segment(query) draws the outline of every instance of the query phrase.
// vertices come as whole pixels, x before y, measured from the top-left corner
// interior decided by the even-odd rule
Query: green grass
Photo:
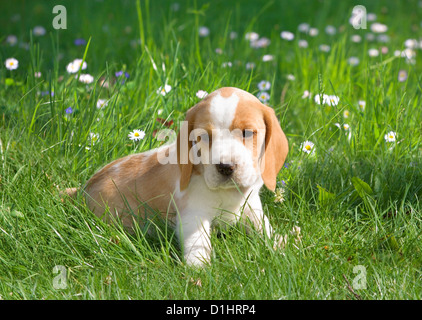
[[[67,30],[54,30],[51,25],[55,1],[2,1],[0,7],[0,299],[358,299],[422,299],[422,256],[421,252],[422,208],[422,139],[421,50],[417,48],[414,65],[393,54],[395,50],[404,50],[404,40],[421,37],[422,10],[417,1],[366,1],[367,12],[377,13],[377,21],[387,25],[389,42],[370,41],[365,38],[370,30],[354,30],[348,21],[355,3],[348,1],[273,1],[180,1],[179,11],[172,10],[172,1],[73,1],[61,1],[67,9]],[[284,190],[284,201],[280,203],[270,191],[262,190],[262,201],[274,228],[288,239],[284,249],[275,252],[258,234],[246,235],[241,227],[232,228],[223,235],[213,234],[212,264],[204,269],[191,268],[182,263],[180,249],[173,231],[161,225],[156,237],[148,236],[142,226],[133,235],[99,220],[81,203],[62,202],[59,190],[84,184],[94,172],[111,160],[158,146],[153,131],[167,128],[157,118],[173,120],[172,129],[176,130],[187,109],[199,101],[195,94],[199,90],[210,92],[222,86],[236,86],[257,95],[260,80],[271,81],[269,105],[275,109],[290,145],[286,168],[280,172],[278,188]],[[83,56],[89,67],[80,73],[90,73],[96,80],[86,86],[66,72],[66,64]],[[336,106],[319,105],[312,99],[302,98],[305,89],[314,94],[336,95],[341,99]],[[269,47],[254,49],[243,36],[252,30],[271,40]],[[356,276],[356,265],[366,268],[366,288],[350,290]],[[297,26],[304,21],[319,29],[319,36],[313,37],[297,32]],[[126,136],[134,129],[143,129],[147,134],[142,141],[134,143]],[[19,69],[11,71],[5,68],[4,61],[11,56],[19,60]],[[65,266],[65,288],[60,288],[59,273],[53,273],[54,266]],[[315,143],[313,155],[302,152],[300,146],[306,139]],[[388,53],[369,58],[368,49],[388,47]],[[295,32],[295,40],[289,42],[279,37],[282,30]],[[30,35],[35,25],[42,25],[48,32],[42,36]],[[383,137],[389,130],[397,133],[396,143],[387,143]],[[155,91],[166,83],[173,89],[164,97]],[[116,79],[115,72],[124,70],[130,74],[128,80]],[[337,27],[336,35],[327,35],[324,30],[328,24]],[[209,37],[199,37],[199,26],[209,27]],[[12,34],[17,36],[18,44],[10,46],[5,39]],[[336,127],[335,123],[350,125],[351,135]],[[407,70],[408,76],[404,82],[398,81],[399,70]],[[351,66],[347,60],[353,56],[360,58],[358,66]],[[108,104],[101,109],[96,108],[98,99],[108,99]],[[73,43],[76,38],[84,38],[88,44],[79,47]],[[298,39],[307,39],[309,48],[298,48]],[[354,33],[363,36],[359,44],[349,40]],[[262,62],[263,54],[274,54],[274,61]],[[329,53],[318,50],[321,43],[330,45]],[[296,225],[300,227],[300,242],[292,232]],[[363,112],[358,106],[359,99],[367,102]],[[253,70],[245,69],[248,62],[256,63]],[[99,134],[97,141],[91,140],[91,133]],[[237,32],[238,38],[229,38],[232,31]],[[287,80],[290,73],[296,77],[294,81]],[[230,60],[232,67],[222,67]]]

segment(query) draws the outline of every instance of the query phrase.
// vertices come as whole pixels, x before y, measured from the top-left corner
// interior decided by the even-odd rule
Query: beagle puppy
[[[237,88],[225,87],[213,92],[189,110],[174,142],[165,144],[159,148],[142,153],[130,155],[116,160],[97,171],[84,187],[88,207],[98,216],[110,221],[111,217],[120,219],[125,227],[130,227],[148,217],[147,208],[160,212],[165,219],[175,226],[176,234],[181,245],[186,263],[192,265],[202,265],[209,262],[211,249],[210,236],[211,226],[215,221],[234,223],[239,220],[248,221],[263,234],[278,241],[267,218],[264,214],[259,195],[260,188],[265,184],[268,189],[274,191],[276,186],[276,177],[282,167],[288,152],[288,143],[273,109],[264,105],[253,95]]]

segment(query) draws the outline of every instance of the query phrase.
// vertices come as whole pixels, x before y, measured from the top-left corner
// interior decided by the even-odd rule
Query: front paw
[[[210,253],[206,250],[194,250],[196,251],[192,251],[187,254],[185,254],[185,261],[187,265],[192,266],[199,267],[203,267],[209,264],[211,260]]]

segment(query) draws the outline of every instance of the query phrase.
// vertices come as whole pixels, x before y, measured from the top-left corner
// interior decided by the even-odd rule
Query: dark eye
[[[252,138],[254,136],[255,132],[252,130],[244,129],[243,132],[243,137],[247,139],[250,138]]]

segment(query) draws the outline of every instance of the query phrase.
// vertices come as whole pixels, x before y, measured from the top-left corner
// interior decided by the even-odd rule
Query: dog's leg
[[[211,225],[211,221],[208,217],[195,216],[189,214],[179,218],[176,226],[176,230],[179,241],[183,246],[183,250],[185,262],[190,265],[201,266],[210,262],[211,244],[210,237]]]
[[[275,233],[270,223],[268,217],[264,213],[259,195],[256,194],[251,196],[248,200],[248,203],[245,205],[242,217],[247,226],[248,222],[259,232],[263,235],[274,241],[273,245],[274,249],[276,249],[283,246],[283,237]]]

